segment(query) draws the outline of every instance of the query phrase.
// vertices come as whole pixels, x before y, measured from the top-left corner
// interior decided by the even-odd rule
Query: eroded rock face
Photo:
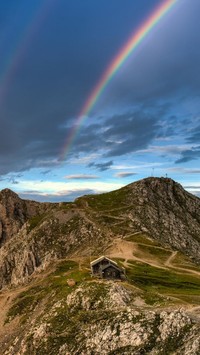
[[[107,309],[116,309],[128,306],[132,299],[132,293],[128,291],[125,287],[116,283],[111,282],[106,284],[99,282],[96,283],[80,285],[75,291],[68,295],[66,301],[68,306],[71,310],[76,311],[81,309],[86,311],[91,310],[96,310],[104,308]]]
[[[27,219],[27,211],[26,204],[19,198],[17,194],[8,189],[6,189],[1,191],[0,196],[0,245],[2,245],[14,235],[16,235],[19,230],[25,222]]]
[[[39,318],[32,318],[29,329],[25,328],[23,332],[23,336],[18,336],[13,339],[11,344],[5,350],[4,354],[8,355],[37,354],[47,353],[64,355],[69,354],[82,355],[115,354],[138,355],[142,354],[161,355],[169,354],[180,355],[198,355],[200,350],[200,340],[199,325],[193,322],[183,309],[169,310],[156,310],[133,308],[133,302],[136,295],[121,285],[117,284],[100,282],[100,284],[96,283],[89,284],[83,283],[68,295],[67,299],[60,300],[51,304],[51,307],[40,312]]]
[[[31,230],[31,223],[25,223],[18,233],[5,243],[0,249],[0,289],[10,285],[15,286],[27,282],[32,274],[36,271],[40,272],[44,270],[48,265],[56,260],[61,259],[67,256],[79,254],[88,255],[92,248],[96,251],[101,250],[106,247],[109,237],[96,224],[89,220],[82,212],[76,211],[59,211],[55,210],[52,215],[52,211],[43,218],[38,220],[38,224]],[[93,241],[91,247],[91,239]]]
[[[17,234],[26,221],[33,216],[37,214],[41,213],[41,211],[45,206],[45,204],[41,204],[34,201],[27,201],[20,199],[18,195],[9,189],[5,189],[0,192],[0,247]]]

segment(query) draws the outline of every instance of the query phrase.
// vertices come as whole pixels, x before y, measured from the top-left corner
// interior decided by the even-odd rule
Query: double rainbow
[[[17,40],[14,44],[12,49],[5,61],[5,64],[0,73],[0,107],[6,100],[7,95],[17,72],[22,64],[25,55],[28,47],[30,46],[33,39],[48,15],[49,12],[54,5],[56,0],[41,0],[39,4],[30,16],[29,20],[24,24],[24,28],[21,34]]]
[[[83,121],[87,118],[87,116],[98,100],[107,85],[111,80],[115,74],[128,58],[132,53],[149,33],[157,24],[172,8],[179,0],[166,0],[158,7],[154,11],[148,18],[139,28],[136,32],[134,32],[126,43],[111,62],[94,88],[88,98],[81,110],[75,123],[68,136],[61,155],[61,158],[64,159],[69,150],[71,145],[77,134]]]

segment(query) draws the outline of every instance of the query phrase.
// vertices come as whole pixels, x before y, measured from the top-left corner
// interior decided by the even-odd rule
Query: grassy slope
[[[73,334],[78,333],[78,329],[84,328],[88,323],[95,322],[99,320],[114,319],[116,315],[111,311],[103,309],[91,309],[87,311],[78,308],[73,311],[68,308],[66,304],[66,297],[77,288],[80,284],[84,287],[89,290],[89,296],[92,302],[103,296],[105,299],[107,290],[107,282],[102,283],[91,278],[89,266],[89,258],[78,258],[75,260],[64,260],[57,263],[52,271],[43,276],[42,274],[31,283],[23,292],[19,293],[12,303],[5,319],[5,330],[8,334],[10,325],[17,320],[18,328],[22,334],[25,331],[29,322],[33,320],[38,324],[48,322],[48,331],[50,335],[48,339],[45,343],[41,342],[37,350],[40,355],[48,353],[55,354],[62,344],[69,343],[76,348],[76,341]],[[127,276],[127,282],[123,283],[125,287],[134,293],[134,295],[142,299],[144,308],[166,307],[180,305],[200,305],[200,276],[189,274],[169,267],[164,269],[165,262],[169,255],[170,251],[163,249],[144,235],[141,235],[141,245],[138,234],[133,243],[137,240],[137,244],[140,248],[144,247],[143,252],[144,262],[129,260],[126,266]],[[145,255],[149,260],[149,248],[155,252],[153,254],[155,261],[159,262],[161,267],[153,267],[145,261]],[[186,262],[192,263],[179,253],[175,259],[179,266],[186,265]],[[68,278],[75,280],[76,285],[70,287],[67,283]],[[118,264],[123,265],[125,259],[121,258],[117,258]],[[56,313],[50,313],[56,303],[57,304]],[[31,337],[26,341],[30,342],[30,353],[33,340]],[[141,303],[138,308],[141,310]],[[4,296],[9,297],[9,293]]]
[[[200,304],[200,268],[196,267],[189,259],[179,253],[173,262],[173,267],[165,268],[165,262],[172,251],[162,249],[159,245],[150,240],[144,235],[141,236],[142,243],[140,244],[138,236],[131,240],[137,240],[137,244],[143,252],[143,262],[129,259],[126,267],[127,277],[127,282],[124,283],[129,287],[134,286],[141,290],[142,297],[148,292],[149,303],[154,304],[155,295],[159,294],[164,296],[169,295],[178,297],[180,303],[186,300],[190,303]],[[82,282],[92,282],[89,266],[89,258],[81,258],[76,260],[65,260],[57,263],[56,270],[45,277],[34,280],[34,286],[29,288],[18,296],[8,313],[7,317],[7,321],[18,315],[23,315],[27,314],[34,309],[41,300],[54,291],[58,299],[64,297],[73,289],[67,285],[67,279],[73,279],[76,283],[75,288]],[[160,266],[154,267],[148,263],[149,257],[149,253]],[[114,258],[122,266],[126,260],[122,258]],[[184,267],[185,271],[176,270],[176,264],[179,267]],[[194,270],[199,271],[199,276],[190,272]],[[189,268],[186,267],[188,263]]]
[[[164,249],[163,247],[146,236],[141,234],[137,234],[127,238],[134,243],[133,244],[137,246],[134,256],[141,257],[142,261],[132,260],[128,260],[128,264],[127,273],[129,281],[142,289],[151,293],[155,292],[164,295],[173,296],[182,301],[195,304],[200,306],[200,267],[198,267],[188,258],[179,252],[176,253],[169,249]],[[173,253],[174,255],[169,265],[167,265],[167,261]],[[157,267],[152,266],[149,262],[151,260],[159,266]]]

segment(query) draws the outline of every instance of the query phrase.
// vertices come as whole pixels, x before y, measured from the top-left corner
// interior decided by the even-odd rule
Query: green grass
[[[134,253],[135,256],[142,258],[148,259],[155,260],[158,262],[163,263],[170,257],[172,252],[169,250],[164,249],[148,245],[149,246],[143,245],[139,245],[138,244],[137,249]]]
[[[41,301],[48,297],[49,307],[51,302],[55,302],[55,300],[66,298],[69,293],[74,289],[67,284],[67,279],[73,279],[76,283],[76,287],[80,282],[91,279],[89,271],[85,269],[79,270],[78,263],[72,260],[66,260],[58,263],[56,270],[38,283],[37,285],[31,287],[27,290],[21,293],[17,296],[7,314],[6,323],[10,321],[17,316],[23,316],[22,320],[25,322],[29,317],[30,313],[34,311]],[[49,295],[53,295],[52,297]]]
[[[84,282],[86,291],[88,285],[92,286],[93,293],[89,293],[89,297],[95,299],[105,292],[105,284],[93,282],[88,268],[88,263],[83,262],[81,266],[75,260],[64,260],[57,263],[55,271],[38,281],[28,289],[17,296],[8,312],[6,322],[9,322],[17,316],[21,316],[21,323],[25,323],[40,304],[44,301],[48,299],[48,305],[49,307],[59,300],[66,299],[67,295],[73,291],[79,284]],[[176,272],[172,270],[157,268],[145,263],[128,260],[130,268],[126,268],[126,274],[131,285],[138,287],[141,291],[141,296],[147,304],[153,305],[160,304],[166,302],[162,299],[162,295],[175,297],[181,300],[195,304],[199,304],[200,300],[200,277]],[[152,249],[155,257],[157,257],[156,253],[160,254],[160,249],[153,248],[152,246],[147,246],[147,252]],[[67,279],[73,279],[77,285],[70,287],[67,283]],[[121,266],[125,260],[117,258],[115,259]],[[162,257],[165,257],[163,250]]]
[[[132,229],[132,225],[130,221],[129,220],[125,220],[118,224],[110,224],[109,226],[113,233],[115,234],[119,234],[125,236],[130,233],[130,232]]]
[[[190,275],[179,274],[175,272],[154,267],[146,263],[136,262],[129,260],[131,267],[127,269],[127,275],[130,282],[138,286],[142,289],[146,291],[156,291],[164,295],[169,294],[173,295],[174,294],[181,296],[184,295],[192,296],[196,296],[200,294],[200,278]]]
[[[10,321],[17,316],[23,316],[22,320],[23,322],[25,321],[25,317],[24,316],[26,315],[28,320],[28,314],[30,314],[40,302],[44,297],[47,293],[47,289],[46,291],[43,287],[37,286],[31,288],[27,291],[21,293],[15,300],[12,306],[9,310],[7,314],[7,319],[6,317],[5,323],[9,322]]]
[[[195,265],[189,258],[182,254],[183,253],[178,252],[176,256],[175,257],[172,261],[172,265],[183,268],[188,269],[194,270],[200,272],[200,266]]]
[[[35,227],[39,226],[41,222],[42,222],[46,215],[47,214],[40,214],[42,215],[38,215],[33,217],[29,220],[29,232],[35,228]]]
[[[108,210],[109,211],[112,209],[123,207],[127,207],[125,202],[126,192],[124,188],[118,190],[107,193],[100,194],[98,195],[90,195],[79,198],[75,201],[78,206],[82,206],[83,202],[87,202],[88,207],[92,208],[93,210],[102,211]]]
[[[114,224],[121,222],[122,223],[125,222],[116,218],[114,217],[116,216],[104,215],[100,215],[98,218],[98,219],[101,223],[105,223]]]
[[[56,270],[53,275],[62,275],[62,274],[70,271],[70,272],[75,269],[75,270],[78,269],[78,263],[72,260],[66,260],[59,262],[56,267]]]
[[[161,246],[160,244],[155,241],[148,238],[148,236],[142,233],[136,233],[138,234],[134,234],[129,236],[125,238],[125,240],[130,241],[136,243],[140,243],[156,246]]]
[[[125,261],[125,259],[123,258],[115,257],[111,259],[114,260],[119,266],[123,266],[123,264]]]

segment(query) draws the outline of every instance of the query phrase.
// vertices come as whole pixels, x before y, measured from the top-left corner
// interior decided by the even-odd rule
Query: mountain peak
[[[18,193],[16,193],[10,189],[8,188],[6,188],[2,190],[1,189],[0,193],[2,196],[6,196],[6,197],[10,196],[17,197],[19,198],[20,197],[16,194]]]

